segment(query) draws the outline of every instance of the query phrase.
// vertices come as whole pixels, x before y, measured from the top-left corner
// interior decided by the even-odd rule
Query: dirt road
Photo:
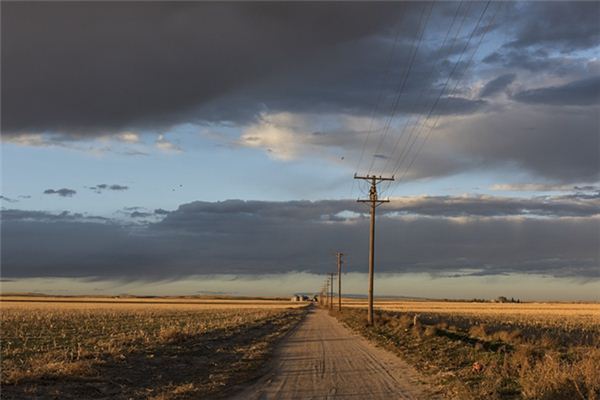
[[[301,399],[305,400],[328,399],[417,399],[430,398],[426,393],[417,373],[393,354],[375,347],[364,339],[351,332],[325,311],[320,309],[313,309],[296,330],[281,343],[269,373],[260,380],[232,399],[239,400]]]

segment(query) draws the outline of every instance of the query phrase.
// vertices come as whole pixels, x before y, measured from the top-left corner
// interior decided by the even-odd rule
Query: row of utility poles
[[[369,251],[369,273],[368,296],[368,315],[367,317],[368,325],[373,325],[374,317],[373,307],[374,299],[375,240],[375,223],[376,209],[379,205],[389,202],[389,199],[380,199],[377,189],[377,185],[384,181],[394,181],[394,176],[387,177],[372,175],[359,176],[355,174],[353,179],[360,179],[370,182],[369,199],[358,199],[357,202],[364,203],[370,203],[370,228]],[[319,300],[323,306],[328,306],[331,310],[333,307],[333,295],[334,273],[330,273],[321,291],[321,295]],[[343,253],[337,252],[338,298],[338,310],[341,310],[342,285],[341,284],[341,269]]]
[[[319,300],[322,306],[327,306],[330,310],[333,309],[334,290],[333,292],[335,278],[334,277],[335,273],[329,273],[329,275],[325,282],[320,294]],[[341,267],[343,263],[343,259],[342,258],[344,254],[340,252],[336,252],[337,262],[338,296],[338,311],[341,311],[342,305],[341,296],[342,296],[341,273]]]

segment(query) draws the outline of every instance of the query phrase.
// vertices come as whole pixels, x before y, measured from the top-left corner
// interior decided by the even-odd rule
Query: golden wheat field
[[[252,300],[129,299],[61,298],[19,298],[6,297],[0,301],[2,333],[2,399],[56,396],[63,398],[100,398],[117,393],[124,398],[175,398],[208,394],[231,384],[231,380],[247,376],[263,362],[273,341],[297,321],[301,314],[303,304],[282,301]]]

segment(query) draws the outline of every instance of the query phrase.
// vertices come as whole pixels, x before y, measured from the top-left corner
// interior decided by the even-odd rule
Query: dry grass
[[[434,377],[440,386],[440,393],[450,399],[539,399],[543,400],[600,399],[600,304],[508,304],[429,302],[388,302],[376,312],[376,325],[367,328],[361,302],[354,302],[338,317],[352,328],[396,352],[423,372]],[[391,308],[403,311],[387,311]]]
[[[298,321],[303,311],[292,303],[247,301],[243,304],[195,304],[171,302],[167,304],[43,302],[0,302],[2,337],[1,349],[2,361],[2,398],[25,398],[51,396],[63,398],[100,398],[108,396],[116,398],[190,398],[218,392],[231,382],[246,378],[263,365],[274,341]]]

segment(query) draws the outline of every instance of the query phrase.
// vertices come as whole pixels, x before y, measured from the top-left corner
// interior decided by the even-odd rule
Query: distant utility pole
[[[334,277],[334,273],[330,273],[330,296],[329,309],[331,310],[333,307],[333,291]]]
[[[336,252],[337,260],[338,283],[338,311],[341,311],[342,306],[342,302],[341,298],[342,294],[341,275],[341,268],[342,262],[343,264],[342,258],[344,254],[340,252]]]
[[[390,177],[385,177],[373,175],[359,176],[355,174],[353,179],[360,179],[370,181],[371,185],[369,192],[369,199],[358,199],[357,202],[370,203],[370,219],[369,264],[369,278],[368,301],[368,325],[372,325],[374,320],[373,315],[373,295],[374,277],[375,239],[375,221],[376,207],[383,203],[389,202],[389,199],[378,199],[377,184],[383,181],[394,181],[394,176]]]

